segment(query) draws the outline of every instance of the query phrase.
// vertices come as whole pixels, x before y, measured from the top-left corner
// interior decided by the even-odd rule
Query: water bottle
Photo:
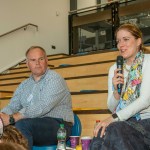
[[[57,132],[57,138],[58,142],[57,146],[57,150],[66,150],[66,129],[64,128],[64,124],[60,124],[60,127]]]

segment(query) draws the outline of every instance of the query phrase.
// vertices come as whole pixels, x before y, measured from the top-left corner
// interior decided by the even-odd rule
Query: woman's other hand
[[[106,119],[98,123],[94,129],[93,133],[96,138],[100,129],[101,130],[100,137],[103,137],[105,134],[106,129],[108,125],[115,121],[113,117],[111,116]]]

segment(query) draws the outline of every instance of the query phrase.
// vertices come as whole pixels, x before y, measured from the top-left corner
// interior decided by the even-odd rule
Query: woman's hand
[[[114,72],[114,78],[113,76],[112,81],[114,88],[114,90],[118,91],[117,90],[117,85],[120,84],[124,84],[124,78],[123,74],[117,72],[122,69],[115,69]]]
[[[95,128],[94,127],[94,132],[93,133],[96,138],[100,129],[101,131],[100,136],[101,137],[103,137],[105,135],[105,131],[108,125],[113,122],[115,121],[113,117],[111,116],[106,119],[97,124]],[[101,130],[101,129],[102,129],[103,130]]]
[[[114,88],[114,97],[119,100],[120,98],[120,96],[118,92],[117,85],[120,84],[124,84],[124,78],[123,74],[117,72],[121,69],[116,69],[114,72],[114,78],[113,76],[112,81]]]

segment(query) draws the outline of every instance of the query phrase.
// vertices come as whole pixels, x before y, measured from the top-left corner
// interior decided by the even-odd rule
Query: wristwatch
[[[112,116],[115,121],[119,121],[119,119],[116,113],[115,113],[113,114],[112,115]]]
[[[9,121],[10,125],[14,125],[15,124],[15,120],[13,116],[14,115],[8,115],[10,116]]]

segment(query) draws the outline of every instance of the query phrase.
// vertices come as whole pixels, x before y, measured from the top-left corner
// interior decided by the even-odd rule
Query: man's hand
[[[4,125],[5,126],[9,125],[9,118],[10,118],[8,114],[2,113],[0,113],[0,117],[2,118]]]
[[[0,117],[2,118],[4,125],[5,126],[9,125],[11,123],[9,122],[10,116],[9,115],[4,113],[0,113]],[[15,120],[15,122],[23,118],[23,117],[19,112],[14,114],[13,115],[13,116]]]
[[[105,134],[106,127],[111,123],[115,121],[111,115],[109,118],[108,116],[108,118],[104,120],[99,123],[98,124],[95,128],[93,132],[94,136],[97,137],[99,130],[102,129],[101,132],[100,137],[103,137]]]

